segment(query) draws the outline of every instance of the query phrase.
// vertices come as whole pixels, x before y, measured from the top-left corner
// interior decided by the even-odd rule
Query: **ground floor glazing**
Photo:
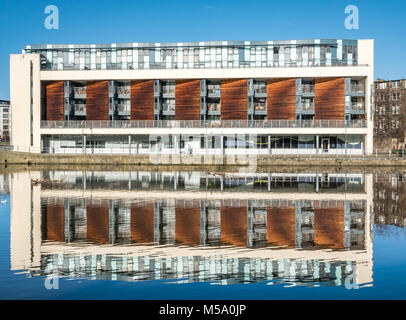
[[[341,155],[350,154],[364,154],[364,135],[253,135],[249,134],[209,135],[192,135],[168,134],[166,135],[42,135],[41,140],[41,149],[42,153],[98,154],[200,154],[294,154],[337,154]]]

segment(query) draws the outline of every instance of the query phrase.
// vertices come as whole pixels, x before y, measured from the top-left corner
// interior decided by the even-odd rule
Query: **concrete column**
[[[221,135],[221,154],[224,155],[224,135]]]
[[[319,135],[316,135],[316,154],[319,154],[319,146],[320,148],[319,143]]]
[[[131,135],[128,135],[128,139],[129,149],[129,154],[131,154]]]
[[[201,200],[200,203],[200,245],[206,245],[207,241],[207,234],[206,230],[207,224],[206,205],[205,200]]]
[[[224,176],[222,175],[220,176],[221,184],[221,191],[223,191],[224,187]]]
[[[316,176],[316,192],[319,192],[319,173],[317,173]]]
[[[297,248],[301,248],[302,242],[302,233],[301,226],[302,222],[301,205],[301,201],[295,201],[295,247]]]
[[[271,191],[271,173],[268,173],[268,191]]]
[[[345,133],[345,155],[347,155],[347,136]]]
[[[271,135],[268,135],[268,154],[271,155],[272,154],[271,143]]]
[[[65,210],[64,208],[65,220],[64,224],[65,234],[65,240],[68,244],[69,243],[72,241],[71,228],[70,209],[70,205],[69,198],[66,198],[64,204]]]
[[[132,186],[131,180],[132,182],[132,176],[130,171],[129,173],[128,188],[130,191]]]
[[[83,154],[86,154],[86,135],[83,135],[83,145],[82,146]]]
[[[160,227],[159,229],[160,223],[160,216],[159,203],[154,202],[154,242],[157,244],[159,244],[160,240]]]
[[[253,244],[253,212],[251,202],[252,201],[248,200],[247,213],[247,246],[248,248],[252,248]]]
[[[115,213],[114,209],[114,205],[113,201],[110,201],[109,204],[109,242],[110,244],[114,244],[116,239],[115,229],[116,221]]]
[[[349,248],[351,244],[351,231],[350,229],[351,225],[351,221],[350,206],[348,201],[345,201],[344,204],[344,246],[345,248]]]

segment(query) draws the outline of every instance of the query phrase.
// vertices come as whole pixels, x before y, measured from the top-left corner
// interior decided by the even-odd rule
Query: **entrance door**
[[[329,138],[322,138],[322,147],[323,153],[327,153],[329,149]]]

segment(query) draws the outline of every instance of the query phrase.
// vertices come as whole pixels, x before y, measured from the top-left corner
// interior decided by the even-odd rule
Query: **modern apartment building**
[[[373,40],[329,40],[316,39],[284,41],[231,41],[168,43],[134,43],[99,45],[28,45],[21,54],[13,54],[10,58],[10,83],[11,101],[14,109],[12,144],[39,152],[92,154],[107,153],[147,154],[151,153],[188,154],[370,154],[373,150],[373,120],[370,101],[370,88],[373,84],[374,56]]]
[[[9,142],[10,138],[10,113],[10,101],[4,100],[0,100],[0,143]]]
[[[386,80],[378,79],[374,85],[374,94],[375,114],[374,118],[375,122],[374,133],[375,148],[381,151],[387,151],[390,149],[403,149],[406,142],[405,138],[406,136],[406,79],[384,81]]]

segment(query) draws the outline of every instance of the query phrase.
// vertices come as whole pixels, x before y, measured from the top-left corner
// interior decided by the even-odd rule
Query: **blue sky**
[[[20,53],[26,44],[60,43],[117,43],[122,42],[163,41],[256,40],[279,40],[325,38],[343,38],[354,39],[371,38],[375,39],[375,77],[387,79],[406,78],[405,56],[406,48],[405,34],[406,0],[368,1],[342,0],[295,0],[283,1],[261,0],[230,1],[222,0],[174,0],[168,1],[146,0],[1,0],[0,15],[0,23],[2,38],[0,44],[0,99],[9,99],[9,53]],[[59,7],[59,30],[48,30],[44,28],[45,7],[52,4]],[[359,30],[347,30],[344,26],[345,15],[344,10],[347,5],[356,5],[359,10]]]

